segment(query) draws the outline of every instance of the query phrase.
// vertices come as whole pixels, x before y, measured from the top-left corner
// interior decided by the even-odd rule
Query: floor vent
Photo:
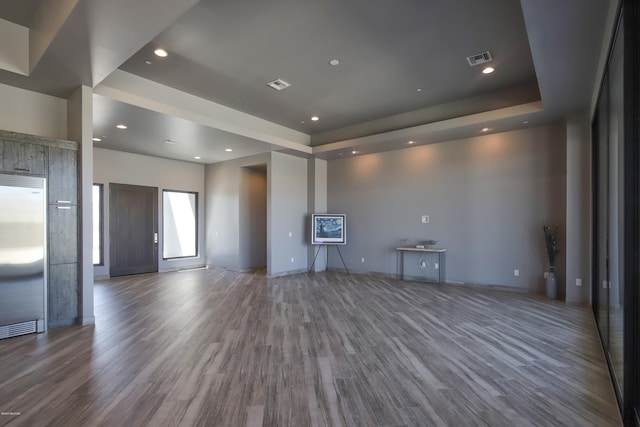
[[[466,58],[470,66],[474,66],[488,62],[492,61],[492,57],[489,51],[485,51],[485,52],[470,56]]]
[[[0,326],[0,339],[3,339],[37,332],[37,321],[29,321],[25,322],[2,326]]]

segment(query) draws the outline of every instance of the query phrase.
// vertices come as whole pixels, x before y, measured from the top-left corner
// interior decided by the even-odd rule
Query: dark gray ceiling
[[[121,66],[122,70],[136,74],[309,134],[315,134],[465,98],[480,94],[489,94],[518,85],[535,83],[536,79],[519,2],[512,0],[402,1],[374,0],[331,0],[315,1],[283,0],[266,2],[262,0],[201,1]],[[497,72],[488,76],[481,74],[482,66],[470,67],[465,57],[490,49]],[[148,66],[143,60],[153,58],[152,50],[160,45],[173,54]],[[292,86],[278,93],[265,84],[280,77]],[[308,119],[317,114],[321,120],[314,124]],[[341,65],[329,66],[330,59],[338,59]]]
[[[25,27],[29,27],[36,9],[38,6],[41,0],[10,0],[8,1],[0,1],[0,16],[1,18]]]
[[[420,144],[476,135],[485,119],[494,132],[561,119],[568,114],[589,108],[608,15],[618,1],[586,0],[396,0],[269,0],[154,0],[84,0],[75,5],[37,67],[28,78],[0,70],[0,82],[61,97],[68,96],[75,83],[96,87],[94,118],[95,136],[107,136],[102,147],[192,161],[194,155],[201,155],[205,164],[282,147],[254,132],[234,132],[238,125],[216,127],[216,116],[198,120],[198,110],[173,117],[170,108],[154,108],[159,102],[144,102],[132,87],[132,95],[115,96],[108,75],[135,76],[167,89],[167,100],[176,90],[284,127],[304,136],[322,158],[336,158],[355,145],[367,152],[405,147],[408,137]],[[44,2],[29,0],[3,0],[0,4],[0,17],[18,24],[32,27]],[[490,50],[496,71],[488,76],[481,73],[483,66],[470,67],[465,57]],[[292,85],[281,92],[269,88],[266,83],[280,77]],[[131,130],[117,133],[114,128],[116,117],[125,117]],[[158,143],[167,138],[192,142],[181,147]],[[170,52],[167,58],[157,58],[152,52],[158,46]],[[222,148],[237,143],[234,154],[219,155]],[[341,61],[337,66],[328,65],[331,58]],[[310,120],[312,114],[321,117],[316,123]],[[63,58],[71,67],[60,67]]]

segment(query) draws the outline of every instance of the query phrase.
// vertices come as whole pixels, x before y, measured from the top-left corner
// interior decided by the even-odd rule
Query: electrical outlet
[[[580,278],[576,278],[576,286],[581,287],[582,285],[582,279]]]
[[[422,215],[422,223],[429,223],[429,215]]]
[[[519,276],[519,271],[520,270],[516,269],[514,271],[514,276],[517,277]]]
[[[420,264],[422,268],[426,268],[426,262],[424,261],[422,261],[421,264]]]
[[[295,260],[294,257],[291,257],[291,263],[294,263]]]
[[[362,264],[363,263],[365,262],[365,258],[363,256],[361,259]]]
[[[439,268],[439,263],[435,263],[434,269],[435,268],[437,271]]]
[[[288,234],[288,237],[292,237],[292,233],[291,230]]]

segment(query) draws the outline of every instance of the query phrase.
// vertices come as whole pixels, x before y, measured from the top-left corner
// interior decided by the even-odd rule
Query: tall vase
[[[554,272],[552,271],[548,273],[547,272],[546,285],[546,291],[547,297],[554,300],[558,298],[558,289],[557,280]]]

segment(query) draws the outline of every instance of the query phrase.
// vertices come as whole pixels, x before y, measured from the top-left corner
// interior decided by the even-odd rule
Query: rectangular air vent
[[[35,333],[37,328],[36,321],[29,321],[20,323],[3,326],[0,326],[0,339],[8,338],[26,334]]]
[[[492,57],[489,51],[486,51],[481,53],[470,56],[466,58],[470,66],[474,66],[488,62],[492,61]]]
[[[276,90],[282,90],[290,86],[291,85],[287,82],[281,79],[277,79],[268,83],[267,84],[267,85]]]

